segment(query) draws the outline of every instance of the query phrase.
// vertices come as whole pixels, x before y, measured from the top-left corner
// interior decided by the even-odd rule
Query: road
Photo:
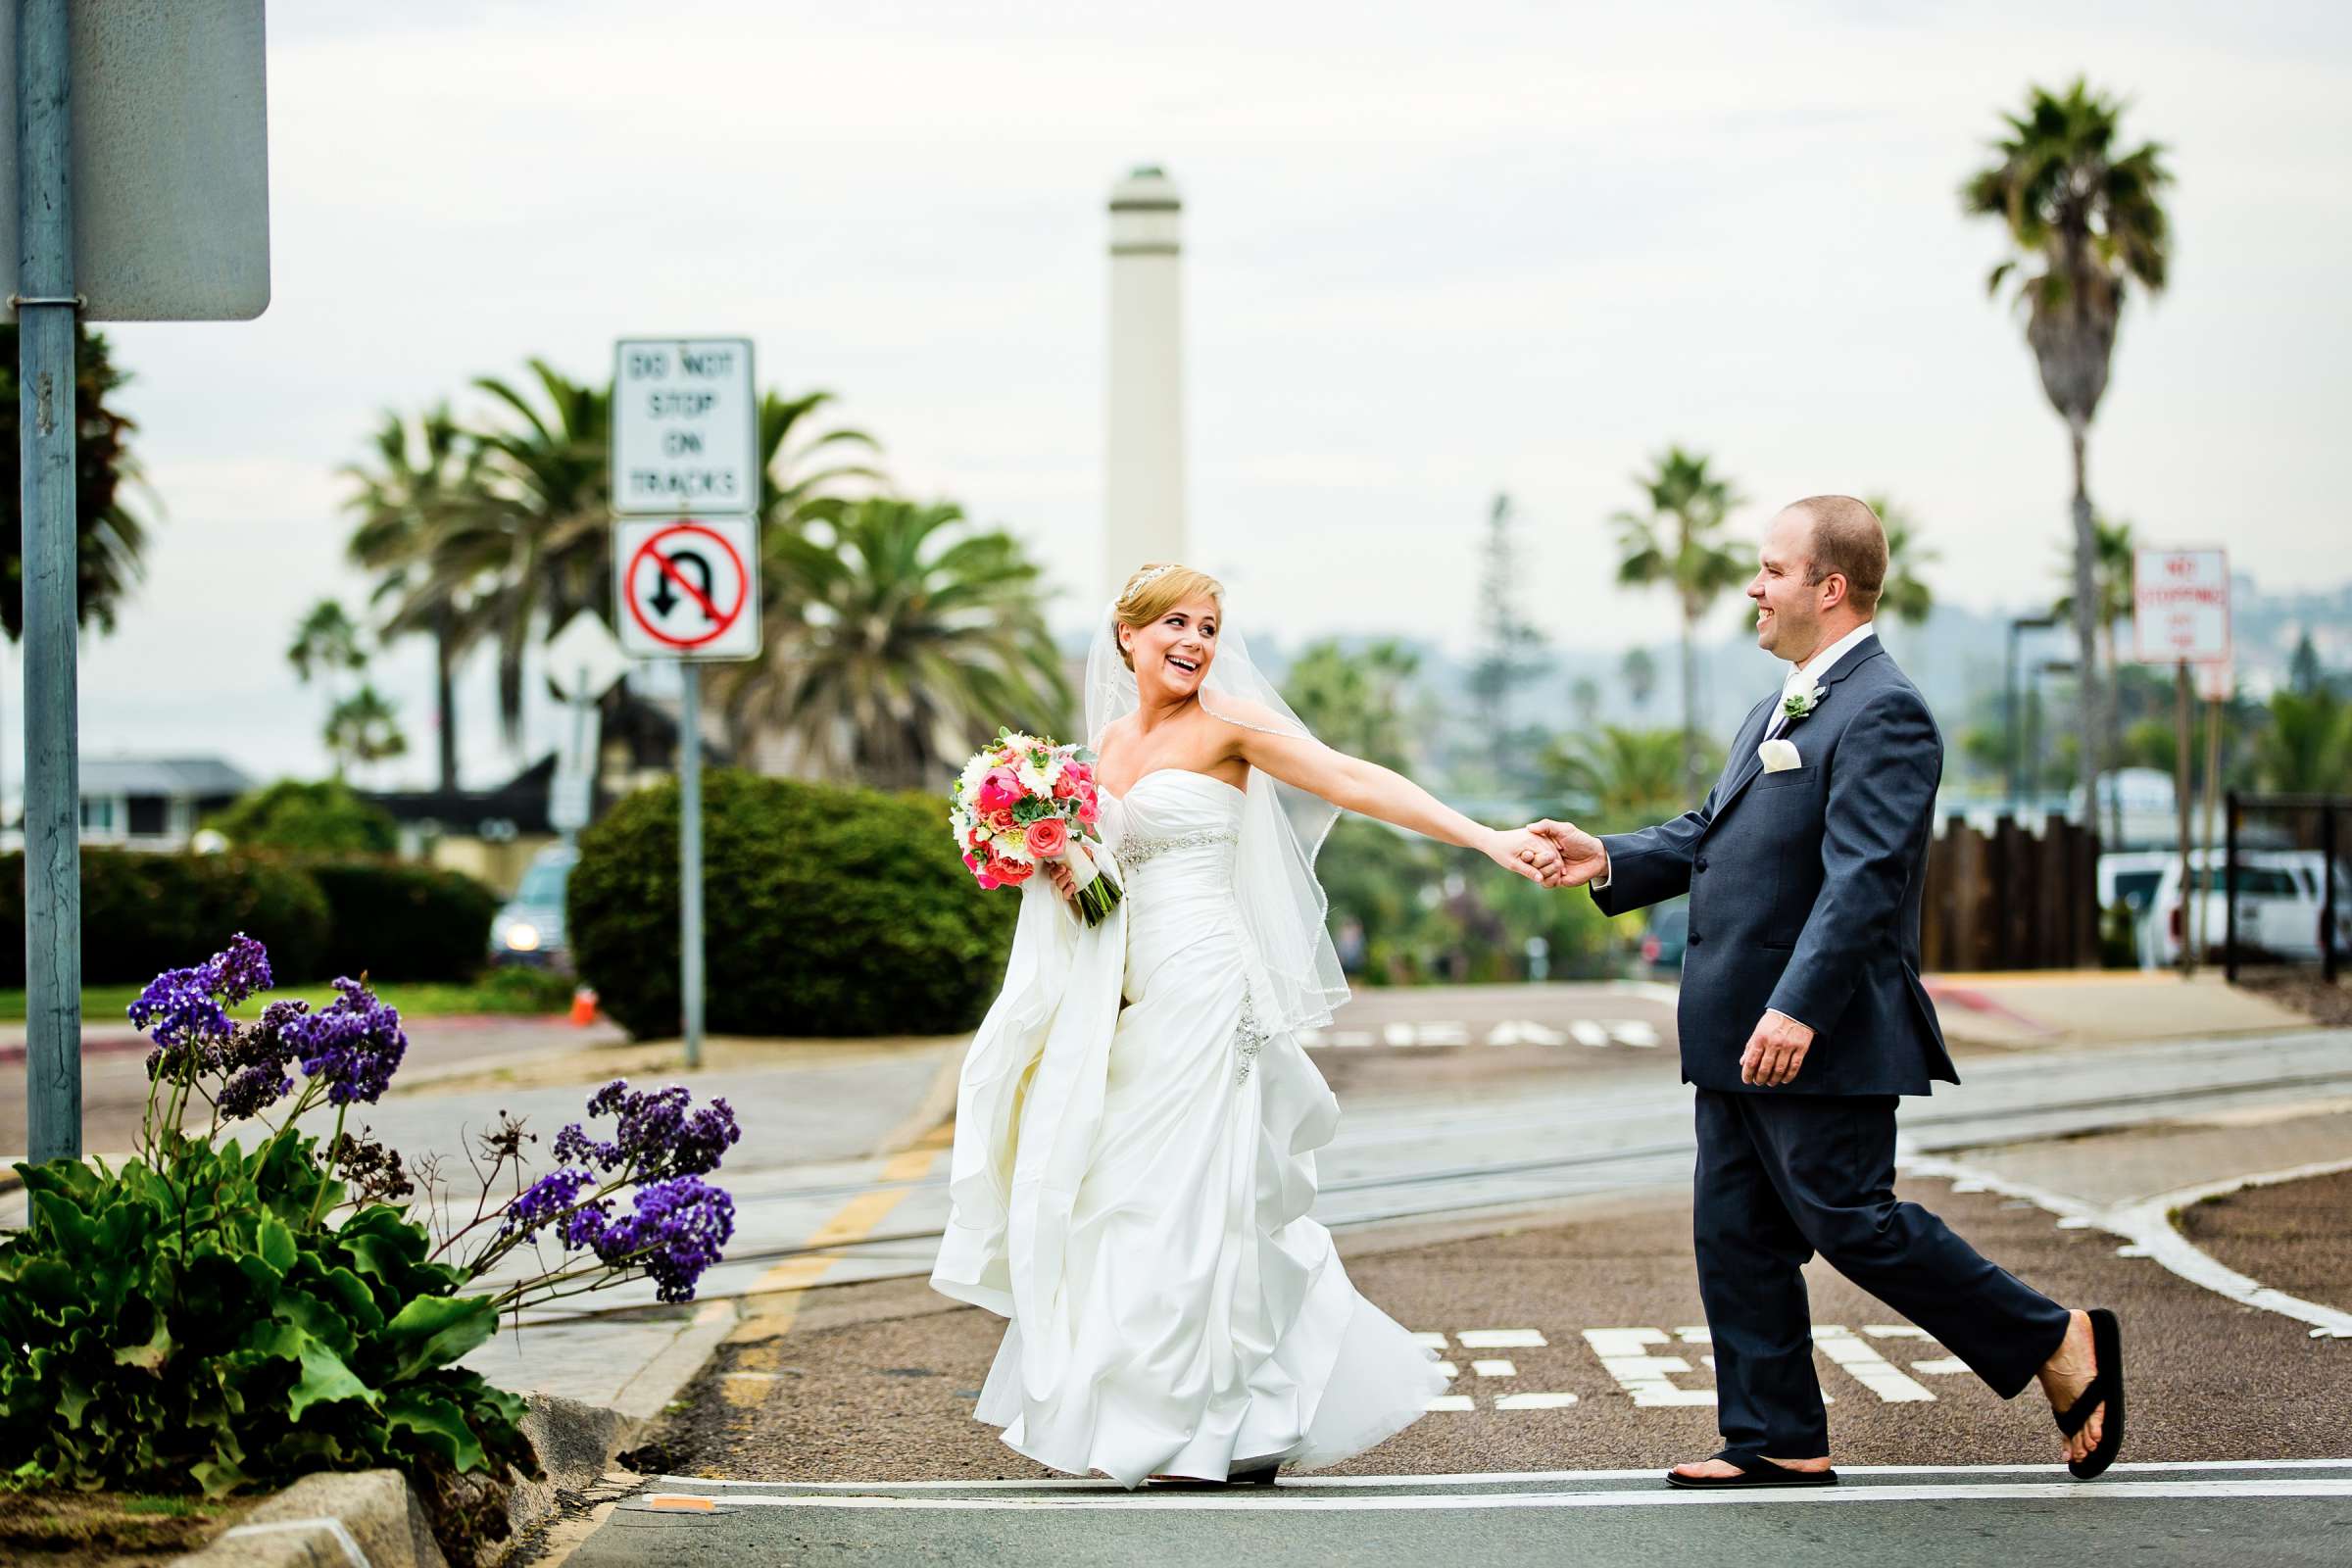
[[[1115,1488],[1047,1477],[968,1416],[1003,1325],[933,1296],[922,1281],[945,1210],[941,1150],[741,1173],[738,1248],[708,1283],[747,1317],[613,1492],[549,1533],[532,1560],[589,1567],[665,1561],[1153,1563],[1231,1551],[1271,1563],[1686,1559],[1693,1550],[1762,1561],[1996,1563],[2128,1552],[2139,1561],[2341,1562],[2338,1533],[2352,1526],[2352,1343],[2177,1272],[2130,1224],[2147,1198],[2221,1177],[2352,1158],[2352,1031],[1969,1055],[1962,1086],[1906,1105],[1904,1192],[1942,1211],[1987,1252],[2062,1298],[2122,1311],[2132,1348],[2132,1465],[2095,1488],[2075,1487],[2049,1459],[2054,1437],[2034,1395],[1999,1404],[1937,1347],[1818,1263],[1809,1272],[1818,1348],[1845,1488],[1798,1496],[1688,1498],[1656,1485],[1660,1468],[1714,1447],[1711,1374],[1689,1252],[1690,1112],[1655,992],[1577,993],[1575,1008],[1426,993],[1336,1024],[1314,1051],[1348,1109],[1339,1141],[1320,1157],[1321,1202],[1358,1285],[1448,1359],[1454,1383],[1420,1423],[1332,1474],[1290,1478],[1272,1494]],[[2300,1284],[2331,1293],[2320,1319],[2352,1334],[2352,1279],[2333,1280],[2326,1238],[2297,1253]],[[2230,1267],[2261,1275],[2277,1226],[2252,1224],[2231,1242]]]

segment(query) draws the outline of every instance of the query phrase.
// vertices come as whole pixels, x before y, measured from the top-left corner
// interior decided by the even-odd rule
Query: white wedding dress
[[[1101,927],[1084,929],[1041,873],[1021,890],[1022,909],[1004,988],[973,1042],[961,1080],[952,1180],[953,1211],[932,1280],[937,1289],[1011,1320],[975,1410],[1017,1451],[1064,1473],[1103,1473],[1130,1487],[1154,1474],[1217,1479],[1270,1457],[1309,1469],[1371,1447],[1415,1419],[1446,1385],[1433,1353],[1353,1290],[1325,1229],[1306,1216],[1316,1193],[1313,1152],[1334,1135],[1338,1104],[1295,1036],[1262,1028],[1251,993],[1273,994],[1234,891],[1246,793],[1205,774],[1170,769],[1146,774],[1124,802],[1104,794],[1102,827],[1126,883],[1126,900]]]

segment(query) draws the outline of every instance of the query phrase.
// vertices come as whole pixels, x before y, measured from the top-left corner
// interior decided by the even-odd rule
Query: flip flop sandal
[[[2093,1337],[2095,1368],[2094,1377],[2065,1412],[2052,1412],[2061,1435],[2071,1439],[2082,1429],[2094,1409],[2104,1406],[2101,1440],[2091,1452],[2080,1460],[2069,1460],[2069,1472],[2078,1480],[2090,1481],[2106,1471],[2118,1456],[2124,1436],[2125,1410],[2120,1325],[2115,1313],[2106,1309],[2092,1309],[2087,1313]]]
[[[1834,1469],[1815,1472],[1800,1471],[1760,1458],[1726,1453],[1715,1456],[1738,1467],[1741,1474],[1735,1477],[1689,1477],[1671,1470],[1666,1473],[1667,1484],[1685,1490],[1726,1490],[1791,1487],[1812,1488],[1836,1486],[1839,1478]]]

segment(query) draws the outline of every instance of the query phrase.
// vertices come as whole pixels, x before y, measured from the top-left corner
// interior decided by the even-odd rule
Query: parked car
[[[1640,949],[1642,959],[1653,971],[1663,974],[1679,974],[1685,958],[1689,924],[1689,909],[1687,900],[1679,899],[1655,908],[1650,915]]]
[[[577,858],[576,851],[564,845],[551,845],[539,852],[527,867],[513,897],[496,912],[491,929],[491,961],[560,967],[569,961],[564,923],[565,892],[568,877]]]
[[[2319,851],[2241,851],[2235,876],[2237,942],[2240,953],[2259,953],[2289,960],[2313,960],[2321,956],[2325,860]],[[2142,941],[2143,960],[2158,968],[2178,963],[2196,904],[2183,895],[2180,858],[2171,855],[2152,898]],[[2195,851],[2188,861],[2202,885],[2206,866],[2212,864],[2212,892],[2203,896],[2207,950],[2219,956],[2229,938],[2225,858],[2218,852]],[[2335,867],[2335,950],[2352,955],[2352,881],[2340,861]]]

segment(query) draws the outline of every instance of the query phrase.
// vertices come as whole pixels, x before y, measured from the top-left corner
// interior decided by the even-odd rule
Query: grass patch
[[[374,988],[382,999],[410,1018],[482,1013],[535,1015],[562,1011],[569,1005],[574,982],[570,978],[519,967],[501,967],[467,983],[423,982],[383,984]],[[144,988],[135,984],[87,987],[82,994],[82,1018],[86,1027],[127,1026],[126,1010]],[[308,999],[316,1008],[335,999],[331,984],[320,982],[301,986],[282,986],[236,1010],[238,1016],[256,1016],[263,1002],[284,998]],[[21,989],[0,989],[0,1021],[23,1021],[25,1017],[25,992]]]

